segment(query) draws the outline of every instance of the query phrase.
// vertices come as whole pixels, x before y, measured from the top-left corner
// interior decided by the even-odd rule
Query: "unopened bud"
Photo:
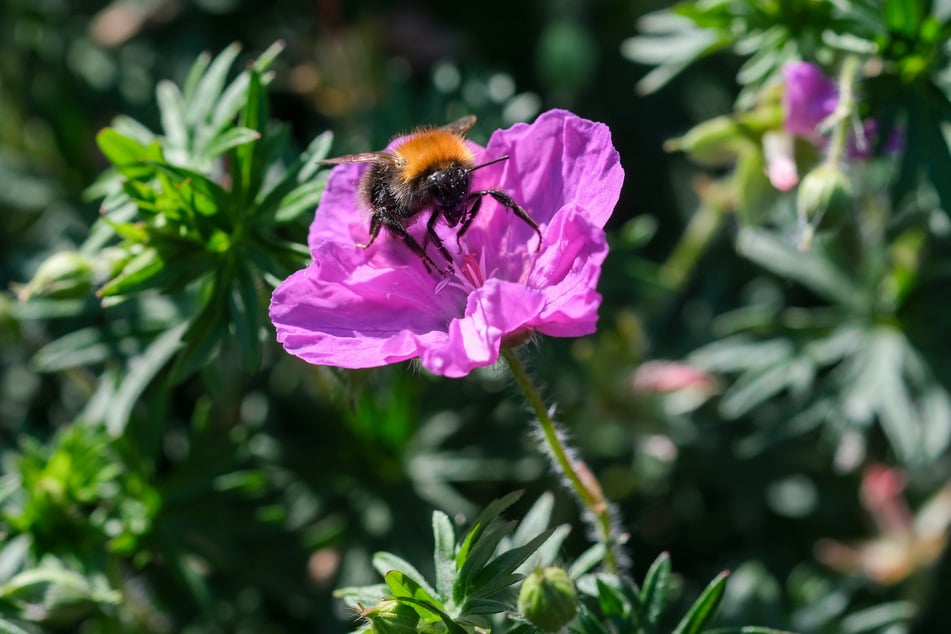
[[[565,570],[557,567],[537,568],[523,581],[518,598],[518,610],[531,623],[546,632],[556,632],[569,623],[577,614],[579,599],[573,582]]]
[[[38,268],[32,280],[19,290],[18,297],[22,302],[34,296],[38,296],[59,299],[72,299],[85,297],[92,291],[94,279],[93,266],[89,258],[77,252],[69,251],[63,251],[54,254],[45,260]]]
[[[411,606],[392,599],[385,599],[377,605],[364,611],[360,614],[369,621],[373,634],[416,634],[419,620],[419,615]]]
[[[726,166],[733,164],[744,149],[753,143],[733,118],[726,116],[720,116],[697,125],[688,131],[684,136],[667,141],[663,146],[668,152],[683,151],[699,164],[710,167]]]
[[[848,177],[837,165],[825,163],[815,168],[803,177],[798,189],[797,208],[800,219],[823,228],[835,227],[852,206],[852,186]]]

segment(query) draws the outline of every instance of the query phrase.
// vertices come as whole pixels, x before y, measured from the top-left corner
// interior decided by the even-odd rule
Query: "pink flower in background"
[[[818,129],[823,120],[830,116],[838,105],[839,95],[835,82],[825,76],[819,68],[813,64],[805,62],[795,62],[784,65],[783,72],[784,81],[783,104],[785,114],[784,125],[785,130],[794,135],[803,137],[821,146],[824,142]]]
[[[509,160],[473,172],[473,189],[499,188],[520,203],[541,227],[543,240],[536,254],[537,234],[489,196],[484,200],[481,211],[454,253],[454,272],[444,277],[427,271],[423,261],[385,230],[368,250],[355,247],[367,239],[369,212],[358,202],[357,187],[365,165],[347,164],[334,168],[308,236],[314,263],[285,280],[274,292],[269,313],[285,350],[311,363],[349,368],[374,367],[417,357],[428,371],[455,378],[497,361],[503,341],[537,332],[553,336],[579,336],[594,332],[601,298],[595,289],[607,248],[603,227],[618,200],[624,175],[607,126],[558,110],[543,113],[533,124],[520,124],[494,133],[485,149],[470,143],[476,163],[508,154]],[[455,230],[436,223],[448,249],[455,251]],[[410,230],[420,237],[427,213]]]

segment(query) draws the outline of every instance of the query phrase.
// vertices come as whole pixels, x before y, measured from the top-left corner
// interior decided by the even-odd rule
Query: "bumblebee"
[[[423,261],[428,271],[433,268],[444,275],[447,271],[438,266],[426,252],[426,245],[431,241],[446,262],[449,273],[453,270],[452,257],[435,230],[436,223],[442,217],[450,228],[459,226],[456,236],[457,245],[478,215],[484,196],[490,196],[531,227],[539,237],[538,250],[542,239],[538,224],[511,196],[497,189],[471,191],[471,175],[473,171],[510,158],[503,156],[477,165],[463,139],[476,121],[476,116],[467,116],[443,127],[417,129],[389,150],[341,156],[323,161],[329,164],[368,163],[369,167],[360,181],[359,198],[370,210],[369,239],[356,247],[367,248],[374,242],[383,227],[400,239]],[[422,246],[407,230],[419,214],[427,211],[430,215],[426,223],[426,236]]]

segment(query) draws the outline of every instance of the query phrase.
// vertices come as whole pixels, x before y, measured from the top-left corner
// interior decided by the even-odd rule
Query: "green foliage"
[[[578,589],[579,613],[564,629],[577,633],[929,634],[948,623],[951,412],[948,311],[951,92],[947,73],[951,18],[947,1],[691,0],[661,11],[631,2],[523,3],[402,7],[373,2],[262,5],[246,1],[88,4],[16,0],[0,7],[0,268],[10,292],[0,296],[0,633],[319,632],[357,631],[538,632],[517,610],[522,578],[538,567],[562,565]],[[607,572],[603,547],[587,543],[570,496],[545,494],[526,509],[507,490],[552,488],[543,459],[525,437],[526,410],[501,373],[489,368],[460,381],[441,381],[406,366],[351,372],[299,365],[276,347],[265,310],[272,287],[307,262],[306,231],[323,191],[332,127],[341,153],[380,147],[398,131],[477,114],[473,139],[557,105],[609,124],[626,169],[626,190],[607,230],[612,249],[598,287],[604,299],[597,334],[570,341],[542,338],[527,357],[567,433],[615,507],[634,565],[622,575]],[[811,139],[788,139],[800,184],[782,192],[770,180],[769,140],[784,130],[782,67],[794,59],[816,63],[846,96]],[[637,382],[648,360],[693,372],[690,386]],[[847,141],[868,123],[877,131],[861,157]],[[891,489],[866,477],[876,467],[894,476]],[[433,544],[418,534],[431,523]]]
[[[547,497],[541,498],[521,523],[502,520],[501,514],[517,500],[520,494],[515,493],[490,503],[475,520],[467,533],[457,542],[450,519],[438,510],[433,515],[435,585],[430,585],[414,566],[397,556],[386,552],[377,553],[373,560],[374,567],[385,580],[385,585],[341,589],[335,593],[366,618],[368,611],[363,607],[394,600],[412,607],[420,617],[415,631],[429,631],[438,624],[444,625],[449,632],[464,632],[489,626],[489,616],[505,612],[515,613],[515,594],[510,589],[534,566],[548,564],[567,534],[566,526],[555,530],[548,529],[551,500]]]
[[[207,363],[223,341],[234,338],[242,364],[251,371],[260,364],[264,309],[260,293],[267,285],[299,268],[303,255],[297,244],[280,238],[279,228],[317,205],[325,180],[313,178],[319,161],[327,155],[330,135],[319,136],[295,163],[283,165],[287,137],[270,125],[265,88],[272,78],[266,71],[283,46],[274,45],[229,84],[225,79],[240,49],[234,44],[215,58],[199,57],[181,90],[169,81],[159,83],[157,94],[164,134],[154,135],[137,122],[124,118],[97,134],[97,145],[114,167],[90,192],[104,197],[102,229],[96,237],[96,249],[109,244],[111,231],[124,255],[124,264],[103,282],[98,292],[108,306],[150,290],[172,295],[184,292],[198,300],[186,320],[190,324],[182,336],[185,346],[177,355],[172,377],[180,380]]]

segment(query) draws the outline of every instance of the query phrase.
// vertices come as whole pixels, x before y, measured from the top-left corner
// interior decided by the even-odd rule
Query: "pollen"
[[[473,162],[473,154],[465,144],[462,137],[445,130],[435,129],[416,133],[409,138],[395,149],[394,153],[405,161],[401,174],[403,181],[408,183],[425,174],[457,164],[471,166]]]

